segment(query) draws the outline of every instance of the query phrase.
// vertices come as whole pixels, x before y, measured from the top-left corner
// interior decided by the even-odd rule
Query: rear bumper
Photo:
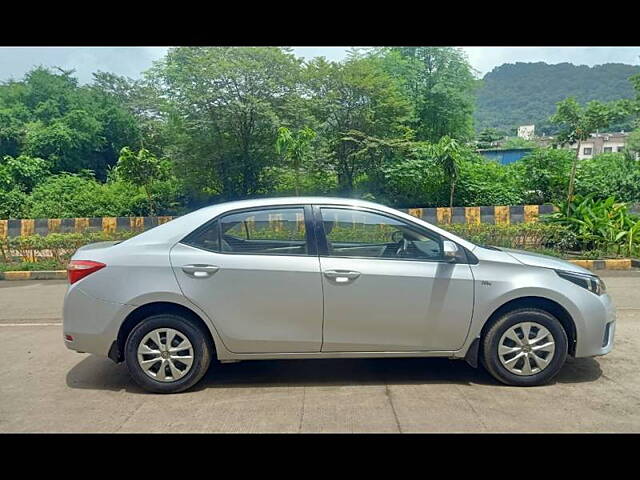
[[[63,311],[63,337],[66,347],[79,352],[96,354],[104,356],[108,356],[111,347],[117,336],[121,321],[135,307],[96,299],[91,297],[75,286],[71,286],[65,295]]]

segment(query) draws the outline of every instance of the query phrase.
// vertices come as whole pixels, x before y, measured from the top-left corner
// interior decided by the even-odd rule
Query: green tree
[[[142,188],[148,199],[151,215],[155,214],[157,211],[156,205],[151,194],[151,188],[154,183],[165,180],[169,177],[170,165],[168,161],[156,158],[152,153],[143,148],[136,153],[127,147],[125,147],[121,150],[120,155],[116,168],[116,173],[117,177],[135,186]]]
[[[264,167],[277,163],[277,155],[273,147],[279,125],[291,124],[288,120],[292,116],[291,101],[298,96],[300,61],[287,50],[278,48],[200,47],[171,48],[166,57],[155,65],[148,76],[167,100],[161,108],[171,124],[173,143],[169,153],[181,167],[179,171],[186,172],[185,180],[198,193],[213,194],[229,199],[255,194],[260,190],[260,174]]]
[[[460,164],[464,156],[465,147],[456,140],[448,136],[443,136],[438,143],[433,145],[434,152],[433,154],[443,171],[444,176],[448,179],[450,187],[449,190],[449,206],[452,207],[454,202],[454,195],[456,183],[459,176]]]
[[[496,129],[490,128],[485,129],[478,135],[476,145],[478,149],[489,149],[495,147],[494,143],[504,138],[504,134],[502,134]]]
[[[310,99],[309,106],[318,122],[317,130],[322,143],[324,163],[338,175],[338,191],[344,195],[352,195],[358,177],[378,173],[385,158],[382,150],[363,149],[364,138],[384,140],[411,137],[411,131],[406,125],[411,113],[411,107],[395,80],[381,68],[380,60],[372,58],[354,58],[342,63],[328,62],[322,58],[317,58],[308,63],[305,70],[305,93]]]
[[[566,194],[568,183],[568,178],[575,155],[568,149],[537,148],[516,162],[508,166],[519,183],[519,190],[525,203],[538,204],[551,202],[556,203],[561,201]]]
[[[560,128],[557,139],[561,145],[567,144],[577,144],[577,149],[572,164],[567,195],[567,204],[570,204],[573,197],[575,178],[581,144],[585,140],[595,131],[606,128],[614,121],[625,116],[626,112],[616,108],[615,104],[607,104],[597,101],[591,101],[583,108],[572,96],[557,104],[557,111],[549,120]]]
[[[474,71],[461,49],[448,47],[395,47],[378,50],[375,55],[387,57],[382,64],[397,80],[402,85],[403,91],[412,104],[414,113],[411,123],[418,140],[437,142],[445,135],[460,140],[471,140],[475,135],[473,128],[473,114],[475,103],[475,92],[478,82],[474,76]]]
[[[636,155],[640,155],[640,128],[630,133],[627,140],[624,150]]]
[[[617,201],[626,202],[640,202],[640,162],[624,153],[604,153],[581,161],[576,174],[576,193],[584,196],[591,195],[597,200],[603,200],[609,197],[615,197]]]
[[[55,70],[38,67],[27,73],[22,80],[0,83],[0,156],[9,155],[15,158],[21,155],[41,158],[49,162],[54,173],[62,171],[76,172],[85,169],[92,169],[100,179],[105,179],[108,168],[116,163],[119,149],[132,142],[136,135],[136,124],[133,116],[128,112],[112,97],[108,96],[93,86],[79,86],[71,71]]]
[[[286,127],[279,127],[278,134],[275,145],[276,152],[284,158],[294,170],[295,178],[295,192],[297,197],[299,195],[300,179],[300,169],[305,163],[309,156],[312,141],[316,137],[316,133],[310,127],[305,127],[293,133]]]
[[[35,186],[43,181],[50,174],[50,167],[47,161],[40,158],[35,158],[21,155],[15,158],[10,156],[5,156],[0,163],[0,187],[9,190],[16,188],[29,193]]]

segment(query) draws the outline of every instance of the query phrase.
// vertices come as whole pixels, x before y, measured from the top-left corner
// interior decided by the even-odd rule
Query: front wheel
[[[568,348],[567,335],[561,323],[551,314],[543,310],[531,308],[524,308],[509,312],[497,320],[486,333],[482,341],[482,363],[492,376],[503,383],[516,386],[534,386],[547,383],[559,372],[566,359]]]
[[[212,353],[206,334],[199,328],[181,316],[170,314],[159,314],[145,319],[130,332],[125,345],[125,362],[134,381],[145,390],[156,393],[175,393],[183,391],[196,384],[205,374],[210,364]]]

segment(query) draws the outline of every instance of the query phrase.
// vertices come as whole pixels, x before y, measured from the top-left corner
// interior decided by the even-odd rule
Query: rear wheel
[[[191,322],[180,316],[172,314],[158,314],[145,319],[130,332],[125,345],[125,362],[134,381],[145,390],[156,393],[175,393],[183,391],[196,384],[207,371],[212,357],[212,349],[205,333]]]
[[[491,326],[483,338],[481,360],[486,369],[498,380],[508,385],[523,386],[533,386],[547,383],[559,372],[566,359],[568,348],[567,335],[561,323],[551,314],[543,310],[532,308],[523,308],[506,313]]]

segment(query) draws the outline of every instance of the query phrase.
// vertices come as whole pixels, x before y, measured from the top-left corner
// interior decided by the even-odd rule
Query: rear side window
[[[217,220],[194,232],[185,239],[182,243],[198,248],[214,252],[220,252],[219,222]]]
[[[258,210],[254,210],[232,214],[222,217],[220,221],[220,244],[223,253],[263,254],[278,255],[308,255],[304,208],[277,208]]]

